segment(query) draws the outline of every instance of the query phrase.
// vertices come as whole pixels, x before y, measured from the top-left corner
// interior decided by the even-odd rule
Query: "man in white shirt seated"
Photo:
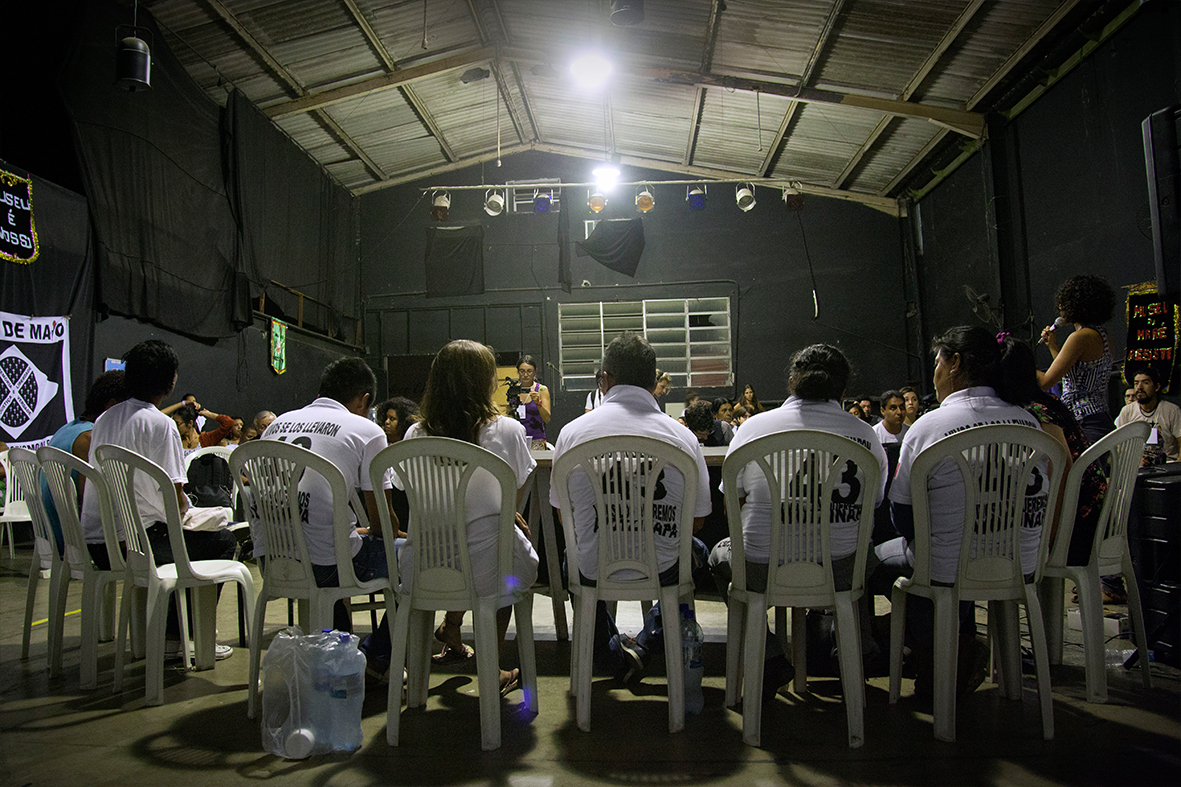
[[[1135,422],[1147,422],[1151,428],[1146,450],[1146,461],[1151,464],[1150,455],[1162,453],[1168,462],[1178,461],[1180,451],[1178,442],[1181,437],[1181,408],[1160,398],[1163,379],[1160,370],[1150,365],[1142,368],[1135,373],[1133,380],[1134,399],[1123,407],[1116,419],[1116,427]]]
[[[894,390],[883,393],[880,399],[882,416],[881,420],[873,425],[873,429],[879,440],[883,446],[892,443],[901,443],[904,435],[909,427],[904,423],[905,409],[905,402],[901,393]]]
[[[377,505],[388,505],[387,492],[373,489],[369,471],[372,458],[389,444],[382,428],[366,417],[375,394],[376,380],[372,370],[360,358],[343,358],[329,364],[322,373],[318,398],[304,407],[278,416],[267,427],[261,439],[285,441],[304,448],[330,461],[341,471],[348,486],[361,489],[372,534],[381,526]],[[300,490],[306,497],[307,512],[304,531],[315,580],[319,587],[339,587],[334,537],[333,504],[330,487],[320,475],[309,473],[300,481]],[[349,535],[352,562],[358,581],[390,576],[384,544],[370,535],[361,536],[356,529],[356,517],[350,512]],[[391,647],[387,622],[384,615],[377,630],[362,642],[361,648],[370,662],[370,669],[382,675],[388,667]],[[336,629],[351,630],[351,621],[339,602],[334,619]],[[396,516],[391,512],[393,523],[398,527]],[[393,539],[399,533],[390,533],[385,536]]]
[[[189,510],[189,500],[182,488],[187,481],[180,434],[172,418],[160,411],[159,405],[173,391],[180,361],[171,346],[159,340],[148,340],[137,345],[125,354],[125,389],[130,398],[111,407],[98,417],[91,432],[90,461],[94,465],[94,449],[103,445],[117,445],[138,453],[162,467],[172,482],[182,518]],[[159,488],[146,479],[136,479],[137,503],[156,564],[165,565],[175,562]],[[223,528],[184,531],[185,547],[190,560],[232,559],[236,549],[236,538]],[[100,569],[110,568],[105,550],[90,546],[103,544],[103,531],[97,496],[88,484],[84,489],[80,521],[92,556]],[[166,628],[165,656],[180,654],[180,630],[174,594],[170,597]],[[233,654],[228,645],[216,645],[215,657],[220,660]],[[122,542],[124,537],[121,527],[118,534]],[[210,512],[216,509],[195,509]]]
[[[656,383],[656,353],[642,336],[627,332],[610,342],[603,359],[602,404],[564,427],[554,447],[555,464],[563,453],[585,442],[602,437],[632,435],[650,437],[671,444],[693,457],[698,468],[697,500],[683,501],[684,479],[674,470],[662,476],[666,495],[660,499],[654,519],[658,565],[661,586],[678,583],[678,546],[681,535],[678,531],[682,504],[694,506],[694,530],[699,529],[712,509],[707,469],[697,438],[685,426],[668,417],[659,407],[653,394]],[[653,606],[646,617],[644,628],[635,639],[618,635],[604,604],[599,602],[595,630],[595,673],[613,671],[625,681],[642,672],[648,655],[663,653],[659,603]],[[569,578],[584,585],[593,585],[597,579],[597,516],[594,493],[586,474],[576,473],[570,477],[570,496],[578,542],[578,561],[582,576]],[[695,544],[695,558],[704,559],[704,544]],[[551,505],[558,506],[556,487],[551,487]]]

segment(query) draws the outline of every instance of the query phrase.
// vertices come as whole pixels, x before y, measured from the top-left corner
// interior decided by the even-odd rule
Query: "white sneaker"
[[[215,647],[215,660],[219,661],[227,659],[233,655],[234,651],[231,646],[221,644],[217,644]]]
[[[165,643],[164,656],[165,660],[174,660],[182,658],[182,649],[179,641],[169,641]],[[216,644],[214,655],[216,661],[224,660],[232,656],[234,651],[232,647],[228,645]]]

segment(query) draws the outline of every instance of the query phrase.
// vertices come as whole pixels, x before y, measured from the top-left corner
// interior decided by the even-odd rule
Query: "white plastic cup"
[[[308,757],[314,749],[316,741],[315,734],[310,728],[297,728],[288,734],[284,744],[284,748],[287,759],[303,759]]]

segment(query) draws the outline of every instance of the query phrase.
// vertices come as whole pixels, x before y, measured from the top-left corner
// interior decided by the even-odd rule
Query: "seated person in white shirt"
[[[103,445],[117,445],[138,453],[162,467],[172,482],[182,518],[189,509],[189,500],[182,489],[187,480],[180,435],[173,420],[158,409],[176,383],[179,360],[172,347],[160,340],[148,340],[137,345],[125,354],[125,390],[130,398],[111,407],[98,417],[91,432],[90,461],[94,464],[94,449]],[[137,483],[137,502],[156,564],[163,565],[175,562],[159,489],[145,479],[142,487]],[[236,549],[236,538],[223,528],[211,530],[184,530],[185,547],[190,560],[232,559]],[[91,485],[84,488],[81,523],[91,555],[99,569],[109,569],[97,497]],[[180,630],[174,594],[170,597],[166,628],[166,656],[180,653]],[[218,660],[232,656],[232,648],[217,644],[215,654]]]
[[[328,460],[341,471],[347,485],[361,490],[372,532],[381,526],[377,505],[389,505],[384,490],[373,491],[369,470],[373,457],[388,445],[385,431],[367,417],[376,387],[376,379],[368,365],[360,358],[343,358],[329,364],[322,373],[318,398],[304,407],[278,416],[267,427],[260,439],[285,441],[304,448]],[[307,497],[307,516],[304,532],[315,580],[318,587],[337,587],[339,583],[334,537],[333,501],[327,481],[317,474],[308,472],[300,482],[300,489]],[[357,532],[355,515],[350,512],[349,534],[353,567],[358,580],[367,581],[389,575],[384,544],[370,535],[361,535]],[[374,673],[383,674],[388,668],[391,646],[387,622],[384,615],[378,628],[360,644]],[[351,630],[351,620],[339,602],[334,615],[334,626],[340,630]],[[385,536],[395,538],[397,532]]]
[[[1181,408],[1159,397],[1164,380],[1160,370],[1154,366],[1148,365],[1137,370],[1133,379],[1133,400],[1122,408],[1116,419],[1116,427],[1135,422],[1146,422],[1152,427],[1146,452],[1146,463],[1152,463],[1152,455],[1161,454],[1170,462],[1177,461],[1181,452],[1179,441],[1181,437]]]
[[[937,359],[933,379],[940,407],[922,416],[906,433],[890,494],[894,524],[901,536],[875,548],[880,562],[869,583],[874,593],[889,596],[895,579],[913,574],[914,562],[913,542],[914,534],[911,467],[918,454],[942,438],[971,427],[992,424],[1018,424],[1040,429],[1038,421],[1021,407],[999,398],[995,385],[1000,370],[1001,346],[991,332],[980,326],[963,326],[950,329],[934,339],[932,347]],[[931,581],[951,586],[956,579],[965,505],[962,479],[958,468],[949,460],[934,469],[928,489],[931,523]],[[929,599],[915,596],[909,597],[906,621],[916,668],[916,695],[931,696],[933,675],[933,607]],[[962,602],[961,606],[960,673],[957,683],[960,693],[971,693],[984,678],[983,663],[987,656],[986,648],[976,640],[971,602]],[[1040,527],[1023,528],[1021,544],[1023,565],[1034,571],[1041,534]],[[1045,510],[1047,491],[1043,488],[1033,488],[1025,506],[1027,511]]]
[[[891,390],[882,394],[880,399],[882,415],[882,419],[873,425],[873,429],[883,446],[889,443],[901,443],[906,431],[909,427],[904,421],[905,413],[905,402],[901,393],[897,391]]]
[[[603,359],[603,401],[599,407],[565,425],[554,447],[554,462],[573,447],[600,437],[631,435],[650,437],[671,444],[694,458],[698,473],[697,499],[684,502],[684,481],[679,472],[667,471],[663,482],[666,493],[657,506],[661,510],[654,518],[659,528],[655,538],[661,585],[668,585],[678,582],[678,547],[681,535],[677,531],[682,505],[693,505],[695,532],[712,509],[707,469],[697,438],[684,426],[662,412],[653,394],[656,383],[656,355],[647,341],[635,333],[626,333],[610,342]],[[635,639],[618,635],[604,604],[600,601],[595,626],[595,673],[612,672],[625,681],[643,671],[648,654],[663,653],[660,604],[654,604],[646,617],[644,628]],[[569,579],[590,586],[598,579],[595,497],[588,478],[582,473],[573,473],[568,484],[578,542],[578,560],[581,576]],[[550,504],[558,506],[556,486],[551,486]],[[695,557],[702,558],[705,546],[698,541]],[[710,403],[699,402],[709,412]]]
[[[798,430],[817,430],[850,438],[873,452],[880,468],[877,488],[866,493],[865,501],[875,506],[883,499],[887,465],[885,452],[869,424],[842,409],[841,402],[851,373],[850,364],[838,348],[817,343],[794,353],[787,369],[789,397],[782,406],[750,417],[739,431],[729,448],[728,454],[759,437]],[[755,592],[765,591],[769,558],[770,530],[770,495],[764,474],[755,467],[747,467],[737,477],[743,525],[747,588]],[[839,590],[851,587],[860,512],[850,512],[850,519],[831,522],[830,544],[834,585]],[[780,647],[777,637],[767,636],[764,675],[764,692],[769,697],[792,677],[793,671]],[[715,546],[708,562],[725,599],[732,578],[730,538],[725,538]],[[871,658],[879,651],[869,627],[871,618],[868,597],[863,595],[860,604],[863,658]],[[861,485],[859,474],[841,491],[847,500],[855,500]]]
[[[477,445],[504,459],[514,472],[518,490],[512,504],[519,510],[527,482],[536,465],[524,425],[514,418],[502,415],[492,397],[497,387],[495,355],[489,347],[471,340],[454,340],[442,348],[433,360],[420,408],[420,419],[407,430],[404,440],[435,436],[456,439]],[[528,528],[520,513],[516,513],[516,528],[513,532],[513,565],[510,577],[498,574],[499,520],[501,509],[511,501],[501,501],[500,488],[485,471],[477,471],[470,482],[466,498],[467,534],[471,574],[478,596],[500,595],[497,613],[498,643],[502,647],[513,610],[514,588],[531,587],[537,577],[538,557],[530,541]],[[465,612],[448,611],[434,636],[444,647],[435,660],[440,664],[472,658],[471,648],[462,643],[460,628]],[[409,536],[398,556],[403,590],[412,582],[415,529],[411,523]],[[501,695],[519,686],[519,670],[499,670]],[[401,479],[394,473],[394,483],[401,488]]]

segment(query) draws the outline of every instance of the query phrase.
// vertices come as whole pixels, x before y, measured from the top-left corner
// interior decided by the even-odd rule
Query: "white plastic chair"
[[[3,535],[7,537],[8,543],[9,559],[15,558],[14,544],[14,532],[13,523],[31,521],[32,517],[22,490],[8,472],[8,451],[2,451],[0,455],[0,465],[4,468],[6,475],[6,486],[4,498],[4,506],[0,514],[0,522],[3,526]]]
[[[497,455],[471,443],[443,437],[427,437],[401,441],[382,450],[372,461],[369,474],[376,489],[390,469],[400,478],[409,503],[408,537],[413,546],[413,566],[409,592],[399,585],[396,596],[387,595],[387,613],[393,621],[391,665],[387,715],[387,743],[398,746],[400,725],[401,683],[397,677],[407,670],[407,707],[420,707],[426,703],[429,682],[431,635],[436,610],[472,610],[476,644],[482,749],[491,750],[501,747],[498,639],[496,615],[503,593],[479,597],[472,576],[467,533],[467,499],[472,478],[479,472],[490,473],[499,487],[500,503],[497,566],[505,591],[512,593],[522,685],[529,712],[538,713],[537,678],[532,623],[532,589],[512,586],[517,482],[513,469]],[[386,506],[378,506],[382,528],[388,535],[395,531]],[[392,574],[397,564],[392,535],[384,538]]]
[[[552,481],[558,496],[566,540],[570,593],[574,601],[574,633],[571,656],[571,691],[576,697],[576,717],[579,730],[590,731],[592,658],[597,601],[660,600],[662,609],[669,705],[669,733],[684,729],[685,706],[681,633],[679,602],[694,603],[691,570],[691,545],[695,505],[698,489],[698,468],[694,457],[673,445],[648,437],[622,435],[594,439],[570,448],[555,460]],[[673,469],[685,479],[678,531],[678,582],[671,586],[661,587],[653,524],[654,497],[662,473]],[[597,555],[597,579],[595,587],[580,584],[579,539],[573,516],[569,484],[584,473],[594,493],[600,525],[595,536]],[[616,579],[611,576],[618,571],[631,571],[640,579]]]
[[[163,703],[163,670],[165,631],[169,595],[175,591],[180,594],[177,603],[185,659],[188,664],[188,629],[185,600],[189,588],[197,589],[193,601],[197,666],[212,665],[216,619],[216,585],[232,580],[242,586],[249,613],[253,605],[253,581],[248,567],[234,560],[189,560],[173,483],[161,467],[143,456],[119,446],[102,444],[93,451],[101,472],[107,479],[115,512],[124,532],[127,550],[116,649],[114,691],[121,691],[132,597],[136,587],[147,589],[147,632],[145,674],[145,695],[148,706]],[[161,495],[174,562],[157,566],[137,503],[137,482],[140,475],[147,479],[151,495]]]
[[[381,578],[363,582],[357,580],[352,561],[349,534],[353,527],[349,514],[350,499],[357,496],[347,488],[342,472],[329,461],[299,446],[275,440],[254,440],[235,449],[228,460],[235,483],[251,503],[251,517],[264,536],[265,558],[262,587],[253,603],[253,623],[250,629],[250,666],[248,716],[254,718],[257,702],[262,637],[267,603],[278,598],[301,600],[301,624],[309,632],[333,627],[333,607],[336,601],[388,590],[389,578]],[[299,483],[305,472],[316,472],[328,482],[332,495],[335,547],[339,587],[317,587],[303,531],[299,498]],[[360,525],[367,524],[363,506],[354,504]],[[243,474],[250,479],[249,492],[242,485]]]
[[[724,461],[722,476],[732,549],[732,581],[729,597],[727,637],[727,705],[733,705],[742,691],[744,741],[755,746],[760,744],[763,670],[767,608],[791,607],[797,691],[806,691],[806,608],[833,608],[851,748],[864,743],[864,683],[857,601],[863,595],[865,567],[874,520],[874,505],[882,470],[872,452],[848,438],[817,431],[801,430],[764,436],[733,451]],[[747,477],[762,472],[770,491],[770,545],[766,592],[758,593],[747,590],[742,520],[738,500],[737,475],[747,467]],[[850,588],[836,591],[831,568],[830,519],[832,505],[843,494],[845,503],[860,506],[855,565]]]
[[[49,571],[50,592],[47,639],[48,651],[48,667],[51,677],[57,676],[61,669],[61,620],[64,615],[65,596],[58,599],[68,582],[69,567],[59,557],[54,537],[40,494],[40,467],[33,452],[19,448],[13,448],[7,453],[8,489],[18,488],[22,503],[32,520],[35,546],[30,563],[22,640],[21,660],[27,660],[29,655],[33,613],[38,585],[44,571]]]
[[[945,438],[922,451],[913,462],[911,476],[914,523],[914,571],[912,577],[897,579],[891,595],[890,704],[896,703],[900,693],[903,636],[908,593],[930,598],[934,606],[934,732],[937,740],[955,741],[956,682],[960,600],[988,601],[990,627],[1000,654],[1001,690],[1010,699],[1020,699],[1022,687],[1016,603],[1024,604],[1034,653],[1044,739],[1053,739],[1054,727],[1046,632],[1036,588],[1045,560],[1049,524],[1055,516],[1066,454],[1060,443],[1038,429],[1017,425],[990,425],[971,428]],[[951,587],[931,583],[931,517],[927,485],[931,474],[944,462],[954,462],[962,475],[965,500],[956,579]],[[1040,483],[1046,491],[1047,507],[1040,528],[1039,550],[1031,581],[1027,585],[1021,559],[1021,535],[1028,486]]]
[[[69,453],[46,445],[38,450],[37,457],[48,483],[62,528],[65,544],[65,559],[71,571],[60,571],[61,587],[57,594],[57,609],[51,609],[50,626],[56,626],[59,643],[69,578],[82,580],[80,686],[84,691],[97,688],[97,642],[113,640],[116,583],[123,577],[126,568],[119,548],[109,490],[105,479],[97,469]],[[92,562],[80,524],[78,494],[73,477],[74,471],[91,485],[98,497],[110,570],[98,570]]]
[[[1061,664],[1063,637],[1063,579],[1069,577],[1077,586],[1084,647],[1087,698],[1089,702],[1102,703],[1107,701],[1107,686],[1101,577],[1116,574],[1123,576],[1128,592],[1128,605],[1145,688],[1151,688],[1151,683],[1146,632],[1138,584],[1128,551],[1127,524],[1139,466],[1150,428],[1147,423],[1138,422],[1126,425],[1106,435],[1078,458],[1066,479],[1059,530],[1043,571],[1043,598],[1047,599],[1048,628],[1051,664]],[[1088,466],[1101,461],[1107,469],[1107,488],[1092,545],[1089,562],[1085,565],[1067,565],[1067,557],[1080,500],[1081,486]]]

